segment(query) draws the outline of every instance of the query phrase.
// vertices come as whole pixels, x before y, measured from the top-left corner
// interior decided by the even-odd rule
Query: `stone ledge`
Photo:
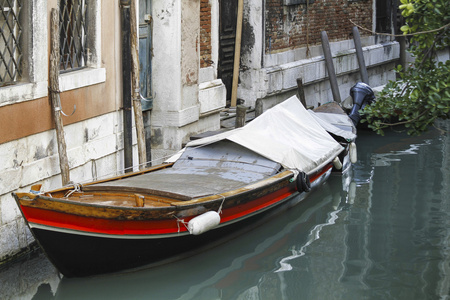
[[[65,73],[60,75],[60,89],[62,92],[71,90],[83,87],[105,82],[106,80],[106,68],[86,68],[81,70]]]
[[[48,81],[41,81],[34,83],[25,83],[7,86],[0,88],[0,107],[3,106],[40,98],[48,96]]]
[[[182,127],[188,124],[195,122],[199,120],[199,105],[195,105],[179,111],[159,111],[152,115],[152,125],[157,127],[162,126],[167,126]]]
[[[226,103],[226,89],[221,79],[211,81],[199,84],[199,91],[200,113],[201,116],[206,115],[217,112],[218,113],[221,109],[225,107]]]
[[[284,91],[288,91],[297,88],[296,80],[300,77],[303,78],[303,84],[306,85],[322,81],[328,77],[325,66],[325,60],[323,56],[317,56],[310,59],[304,59],[272,67],[262,69],[265,74],[265,90],[267,95],[278,93]],[[363,48],[363,53],[367,69],[373,67],[393,61],[399,58],[399,44],[396,42],[388,42],[388,43],[372,45]],[[353,49],[341,51],[333,54],[333,61],[337,76],[357,72],[359,69],[356,56],[356,51]]]

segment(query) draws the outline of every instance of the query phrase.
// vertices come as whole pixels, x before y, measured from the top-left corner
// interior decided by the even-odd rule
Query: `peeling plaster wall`
[[[214,80],[214,71],[207,68],[201,73],[200,68],[200,0],[181,1],[177,0],[155,2],[151,10],[154,16],[153,33],[153,62],[152,78],[154,93],[154,108],[152,112],[152,157],[159,163],[163,158],[176,152],[188,141],[190,136],[205,131],[216,130],[220,128],[219,110],[225,106],[224,86]],[[216,13],[217,5],[211,5],[212,15]],[[200,85],[200,77],[202,77],[202,82]]]
[[[23,83],[0,88],[0,163],[0,262],[14,256],[22,250],[26,250],[34,240],[23,219],[11,193],[18,191],[28,191],[32,185],[40,183],[47,190],[60,187],[61,183],[58,150],[51,109],[48,98],[49,20],[50,10],[57,6],[58,0],[45,1],[31,0],[24,2],[23,16],[29,20],[24,27],[24,60],[26,65]],[[108,174],[112,175],[123,168],[123,160],[122,115],[119,107],[121,79],[118,71],[121,62],[116,58],[120,51],[120,26],[119,1],[89,0],[89,11],[87,21],[93,31],[86,43],[91,50],[88,62],[88,68],[66,73],[60,75],[60,85],[62,109],[67,112],[72,111],[76,103],[75,113],[68,117],[63,117],[71,180],[75,182],[85,181]],[[133,158],[137,161],[136,145]]]
[[[32,185],[40,183],[43,190],[51,190],[61,186],[61,181],[58,151],[56,143],[56,132],[51,130],[6,143],[0,144],[0,199],[0,261],[12,256],[21,250],[27,248],[34,239],[27,227],[11,194],[18,191],[29,191]],[[123,167],[123,149],[122,118],[120,112],[114,112],[81,122],[65,126],[65,132],[71,179],[74,182],[86,182],[98,178],[115,175]],[[133,136],[134,150],[134,161],[137,161],[137,149],[135,144],[136,140]]]

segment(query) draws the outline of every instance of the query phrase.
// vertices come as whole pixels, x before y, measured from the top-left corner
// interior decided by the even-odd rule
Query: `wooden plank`
[[[242,31],[243,8],[243,0],[238,0],[238,4],[237,23],[236,30],[235,49],[233,75],[232,91],[231,104],[232,107],[236,106],[237,102],[237,92],[239,76],[240,62],[241,39]]]
[[[52,106],[55,124],[57,138],[58,150],[61,171],[62,185],[67,185],[70,181],[70,175],[64,131],[61,113],[62,112],[59,91],[60,50],[59,23],[59,10],[54,7],[51,11],[51,43],[50,66],[50,90]]]

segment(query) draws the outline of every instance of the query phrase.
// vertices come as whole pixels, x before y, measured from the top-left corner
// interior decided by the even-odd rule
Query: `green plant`
[[[378,96],[377,102],[365,108],[362,113],[369,127],[382,135],[385,128],[397,125],[404,125],[408,130],[408,134],[417,135],[425,131],[439,118],[445,119],[450,117],[450,61],[436,63],[436,51],[450,46],[450,7],[446,0],[401,0],[400,8],[406,24],[400,28],[405,35],[412,36],[409,50],[415,59],[414,64],[405,70],[400,66],[395,69],[399,76],[399,80],[389,82]]]

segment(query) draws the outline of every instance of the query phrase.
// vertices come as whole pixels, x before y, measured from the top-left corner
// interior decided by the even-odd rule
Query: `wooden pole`
[[[237,92],[239,76],[240,62],[241,39],[242,33],[243,6],[243,0],[238,0],[237,24],[236,28],[235,49],[234,60],[233,75],[232,90],[231,103],[231,107],[235,107],[237,103]]]
[[[330,81],[331,89],[334,101],[340,104],[341,100],[336,75],[334,68],[334,64],[333,64],[331,51],[328,38],[326,31],[322,31],[321,34],[321,38],[323,51],[325,59],[326,67],[328,72],[328,76]]]
[[[236,108],[236,115],[235,124],[235,128],[243,127],[245,125],[246,115],[247,108],[243,105],[238,105]]]
[[[50,93],[53,113],[54,117],[57,139],[61,173],[62,181],[62,186],[67,185],[70,181],[70,173],[65,141],[63,123],[61,113],[61,104],[59,92],[60,49],[59,26],[59,10],[54,7],[51,11],[51,43],[50,66]]]
[[[132,94],[131,87],[131,64],[130,27],[130,0],[120,0],[121,14],[121,35],[122,51],[121,55],[122,61],[122,83],[123,127],[124,162],[125,172],[131,172],[133,168],[132,133],[132,102],[131,98]]]
[[[365,63],[360,36],[358,29],[355,25],[352,29],[353,36],[357,58],[359,66],[361,78],[364,83],[369,84],[369,81],[367,69]]]
[[[260,116],[263,112],[263,100],[261,99],[257,99],[255,105],[255,117],[256,117]]]
[[[305,95],[304,93],[304,89],[303,85],[302,78],[297,78],[297,91],[299,99],[304,107],[307,108],[306,103]]]
[[[130,14],[131,40],[130,45],[131,43],[132,71],[132,100],[134,112],[137,139],[139,166],[140,170],[144,168],[146,164],[146,154],[145,131],[143,120],[142,108],[141,103],[140,97],[139,74],[139,66],[138,45],[139,41],[137,31],[136,2],[136,0],[131,0]]]

